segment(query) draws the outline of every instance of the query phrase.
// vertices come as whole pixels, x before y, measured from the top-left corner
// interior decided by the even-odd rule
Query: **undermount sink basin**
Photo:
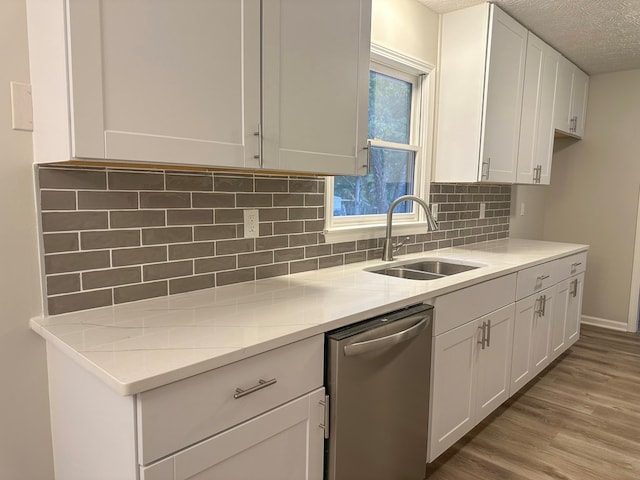
[[[434,280],[453,275],[463,272],[480,268],[481,265],[475,265],[442,260],[426,259],[419,260],[413,259],[407,261],[379,267],[368,268],[364,271],[385,275],[414,280]]]

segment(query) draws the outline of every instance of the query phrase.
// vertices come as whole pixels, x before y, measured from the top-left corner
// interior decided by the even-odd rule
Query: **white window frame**
[[[433,133],[434,103],[431,73],[435,67],[429,64],[374,43],[371,44],[371,70],[401,78],[403,73],[418,79],[417,86],[414,80],[412,108],[418,110],[413,112],[411,141],[418,145],[415,158],[416,166],[414,185],[414,194],[428,201],[431,172],[431,163],[433,148]],[[385,237],[386,214],[372,215],[333,217],[334,182],[333,177],[327,177],[325,185],[325,223],[324,236],[328,243]],[[427,231],[426,217],[423,210],[414,205],[413,213],[398,213],[394,215],[394,235],[422,233]],[[370,141],[373,146],[399,148],[405,150],[415,150],[405,145],[373,139]]]

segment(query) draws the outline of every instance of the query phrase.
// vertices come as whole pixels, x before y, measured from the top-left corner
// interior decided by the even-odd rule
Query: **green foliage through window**
[[[370,153],[370,172],[365,176],[339,176],[334,178],[334,216],[366,215],[385,214],[389,206],[398,196],[414,193],[415,151],[373,146]],[[411,130],[413,83],[371,70],[369,82],[369,101],[368,134],[370,139],[409,145],[411,138]],[[396,208],[397,213],[412,213],[413,203],[403,203]]]

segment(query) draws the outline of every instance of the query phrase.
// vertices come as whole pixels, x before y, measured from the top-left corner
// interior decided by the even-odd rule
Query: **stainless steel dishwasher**
[[[329,399],[329,422],[326,463],[327,480],[424,480],[426,466],[433,306],[420,304],[328,333],[327,338],[327,387]]]

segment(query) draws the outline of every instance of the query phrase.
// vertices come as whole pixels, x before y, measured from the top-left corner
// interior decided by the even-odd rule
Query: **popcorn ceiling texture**
[[[150,298],[380,258],[383,239],[376,239],[328,244],[324,243],[324,178],[233,173],[54,167],[38,167],[44,265],[48,313],[52,315]],[[439,205],[440,231],[409,236],[409,240],[399,253],[413,253],[507,237],[509,232],[510,186],[447,184],[432,184],[431,202]],[[243,239],[243,209],[259,209],[259,238]],[[486,218],[479,219],[479,202],[486,202]]]
[[[640,68],[640,3],[636,0],[609,0],[605,1],[581,0],[493,0],[494,3],[589,74],[612,72]],[[436,13],[444,13],[486,2],[482,0],[418,0]]]

